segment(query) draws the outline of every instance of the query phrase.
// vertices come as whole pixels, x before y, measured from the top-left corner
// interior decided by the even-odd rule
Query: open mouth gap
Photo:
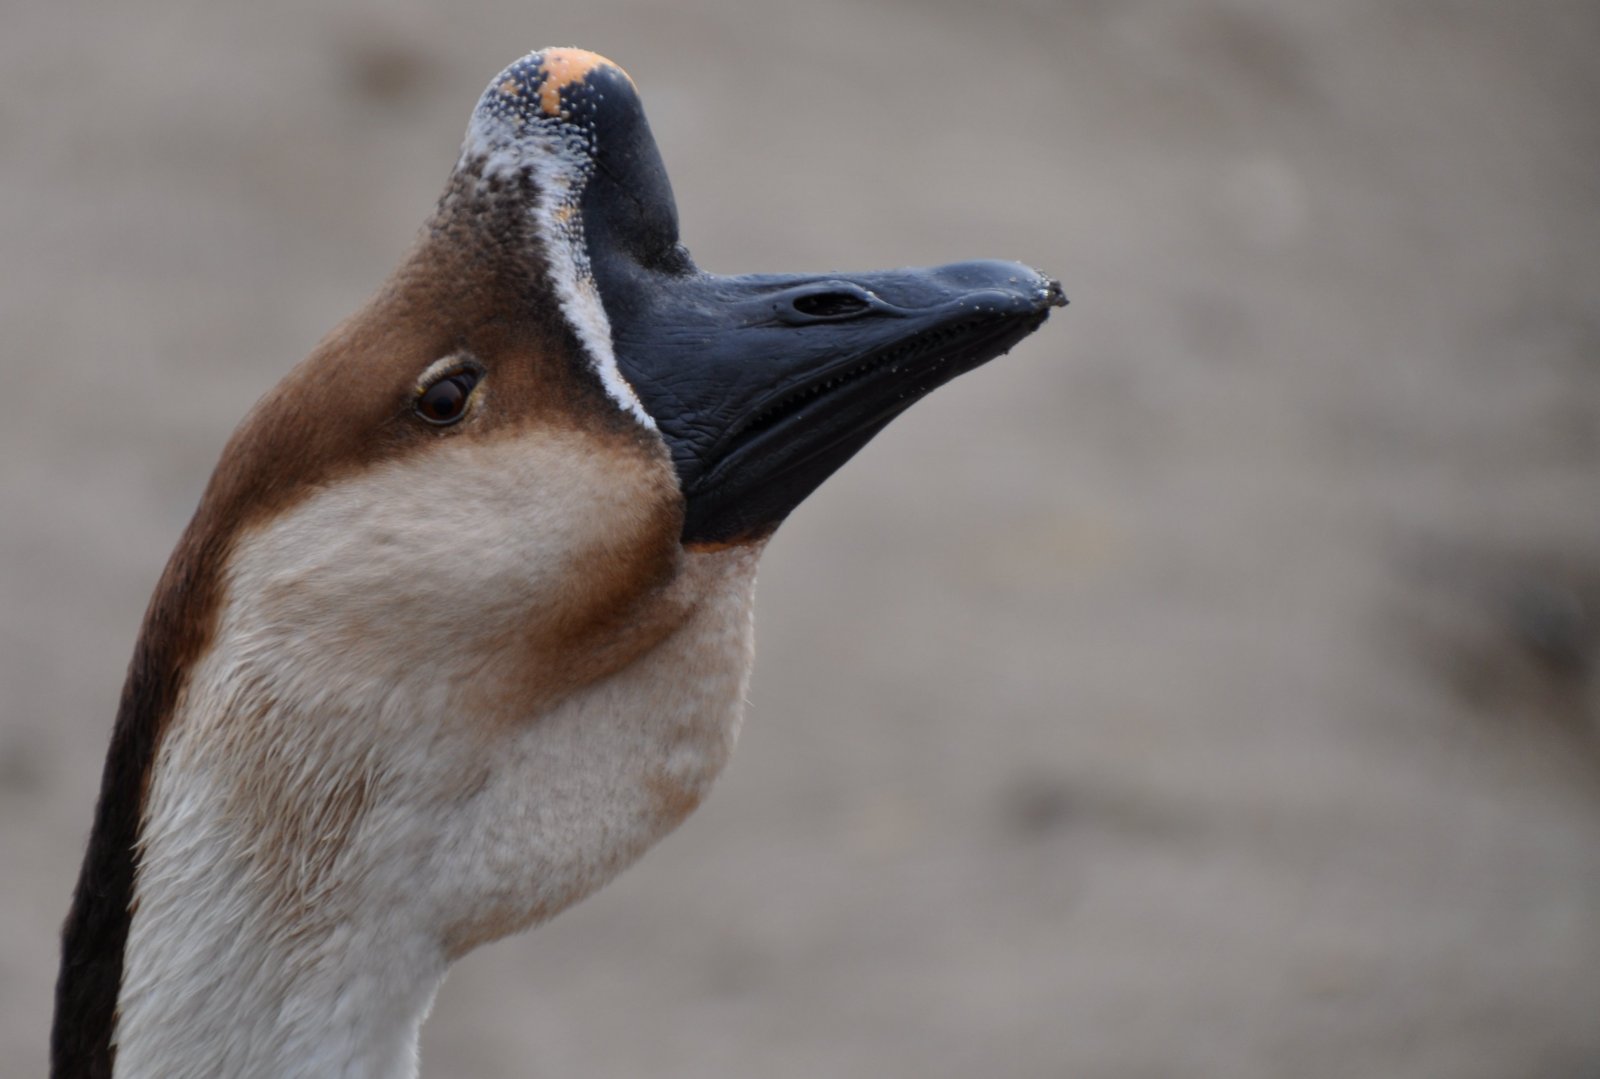
[[[1003,317],[988,316],[973,319],[926,331],[892,348],[868,357],[852,367],[832,374],[820,381],[777,400],[741,425],[733,433],[734,440],[758,433],[774,426],[819,398],[885,369],[922,359],[955,343],[971,343],[975,331],[1006,321]],[[918,369],[917,375],[927,375],[940,369],[947,357],[928,367]],[[914,385],[908,385],[897,400],[917,391]]]

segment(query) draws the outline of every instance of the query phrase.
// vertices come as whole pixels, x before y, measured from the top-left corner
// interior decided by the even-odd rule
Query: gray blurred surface
[[[1600,10],[1590,0],[1119,2],[676,3],[94,4],[7,4],[0,46],[0,478],[0,1075],[41,1074],[56,938],[88,823],[115,699],[143,603],[226,435],[251,402],[383,278],[431,207],[478,91],[501,65],[537,45],[576,43],[617,58],[640,84],[679,195],[686,241],[707,268],[794,270],[1019,257],[1061,276],[1074,303],[1014,354],[924,402],[829,483],[780,533],[764,563],[753,701],[740,754],[706,807],[619,882],[542,930],[473,955],[450,977],[422,1039],[427,1076],[1578,1077],[1600,1075],[1600,628]]]

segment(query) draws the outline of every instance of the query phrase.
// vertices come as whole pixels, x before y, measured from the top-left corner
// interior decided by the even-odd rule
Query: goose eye
[[[424,420],[436,425],[450,425],[460,420],[465,413],[471,393],[479,380],[478,372],[468,369],[448,374],[434,382],[420,393],[415,402],[415,409]]]

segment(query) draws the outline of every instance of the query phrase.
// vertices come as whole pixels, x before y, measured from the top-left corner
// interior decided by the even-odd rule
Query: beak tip
[[[1059,280],[1039,274],[1042,283],[1039,288],[1037,298],[1041,308],[1064,307],[1068,305],[1069,301],[1065,295]]]

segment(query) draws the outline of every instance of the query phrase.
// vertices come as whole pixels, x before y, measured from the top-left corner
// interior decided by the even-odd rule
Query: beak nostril
[[[830,291],[797,296],[791,301],[794,309],[804,315],[821,319],[843,318],[861,313],[871,306],[867,299],[855,293],[842,291]]]

